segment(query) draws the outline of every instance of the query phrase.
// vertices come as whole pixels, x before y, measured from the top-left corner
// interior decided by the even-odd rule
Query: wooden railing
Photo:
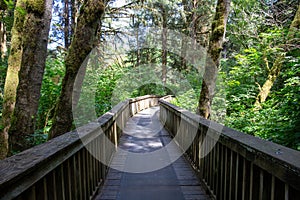
[[[114,151],[104,138],[105,136],[116,146],[120,135],[121,131],[129,117],[142,110],[152,106],[158,105],[158,96],[146,96],[130,99],[120,103],[110,111],[100,117],[98,121],[79,128],[81,130],[67,133],[59,137],[53,139],[43,144],[34,147],[4,160],[0,161],[0,200],[19,199],[38,200],[42,199],[57,200],[61,200],[68,199],[72,200],[81,199],[89,199],[93,197],[106,176],[108,167],[98,160],[99,158],[107,163],[109,163]]]
[[[197,115],[193,114],[171,104],[164,100],[160,100],[160,118],[166,129],[175,137],[179,135],[176,141],[181,147],[185,145],[187,138],[191,137],[191,133],[196,133],[192,143],[185,153],[192,163],[199,177],[205,185],[207,190],[211,193],[213,198],[218,199],[238,200],[251,199],[256,200],[269,199],[271,200],[276,199],[281,200],[296,199],[300,199],[300,152],[284,147],[280,145],[245,134],[201,118]]]

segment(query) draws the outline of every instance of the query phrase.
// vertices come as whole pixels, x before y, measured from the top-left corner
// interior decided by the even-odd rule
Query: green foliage
[[[184,70],[180,72],[185,75],[185,79],[189,82],[191,88],[183,93],[179,94],[177,94],[171,103],[172,103],[182,108],[189,110],[193,112],[196,112],[201,89],[202,80],[200,75],[197,70],[193,69],[195,70]]]
[[[37,129],[36,133],[32,137],[34,141],[38,141],[43,140],[38,138],[44,138],[44,136],[39,134],[47,134],[51,126],[52,122],[52,117],[54,113],[56,102],[60,94],[61,87],[61,83],[63,78],[65,69],[64,68],[64,62],[63,55],[57,55],[57,57],[48,57],[46,62],[46,66],[42,84],[41,95],[39,103],[39,107],[37,121]]]
[[[249,134],[296,149],[300,150],[300,78],[299,49],[290,50],[285,41],[289,24],[291,23],[295,0],[285,6],[290,6],[286,12],[277,12],[281,15],[272,18],[272,13],[276,11],[275,1],[273,7],[256,0],[233,0],[227,28],[225,51],[213,104],[212,120],[222,122],[225,114],[225,125]],[[201,77],[191,66],[183,66],[181,57],[169,51],[167,56],[168,78],[166,87],[160,84],[161,62],[161,49],[156,49],[158,40],[147,39],[149,46],[138,50],[134,49],[127,53],[125,61],[114,60],[112,64],[104,68],[101,63],[96,64],[97,67],[87,69],[88,81],[84,83],[83,87],[87,92],[81,102],[81,108],[90,112],[89,108],[95,110],[97,116],[101,115],[112,108],[116,103],[127,98],[150,94],[161,95],[172,94],[176,96],[172,103],[185,109],[195,111],[197,106],[202,82]],[[138,32],[136,36],[140,40],[132,39],[130,45],[136,47],[138,42],[143,43],[144,38],[143,31],[149,27],[162,25],[162,11],[165,10],[167,14],[167,28],[176,30],[190,35],[189,31],[184,22],[195,11],[185,12],[180,1],[153,1],[145,1],[144,4],[132,3],[134,9],[130,11],[126,8],[120,9],[120,14],[115,13],[117,9],[108,10],[112,14],[103,21],[105,34],[118,34],[119,31],[125,33],[130,29],[137,28]],[[61,82],[64,75],[64,54],[56,57],[48,57],[42,87],[38,114],[36,132],[27,138],[32,144],[39,144],[46,141],[48,132],[51,126],[55,107],[61,88]],[[270,94],[260,110],[255,110],[253,106],[259,91],[259,87],[263,85],[276,58],[282,52],[287,53],[280,75],[273,86]],[[201,16],[199,26],[207,26],[200,23],[211,17],[212,12],[208,10],[215,6],[215,1],[210,1],[199,7],[196,13]],[[51,33],[52,40],[64,42],[62,30],[64,30],[62,14],[53,24],[57,26]],[[8,60],[0,61],[0,110],[2,110],[3,90]],[[135,13],[132,24],[123,26],[121,13]],[[1,18],[5,22],[9,37],[13,19],[12,15],[6,15]],[[14,8],[14,0],[4,0],[10,9]],[[22,15],[27,13],[23,8],[17,7],[16,10]],[[149,68],[140,66],[153,64],[154,74]],[[63,13],[62,7],[56,6],[56,12]],[[183,77],[170,73],[172,70],[177,72]],[[90,108],[86,105],[92,101],[94,107]],[[271,20],[282,20],[282,24]],[[96,94],[89,93],[93,88]],[[199,41],[204,38],[199,34]],[[174,46],[180,50],[180,46]],[[116,20],[118,25],[114,26]],[[123,40],[122,36],[118,39]]]
[[[0,120],[1,122],[2,114],[2,107],[3,103],[4,87],[6,74],[7,68],[7,59],[2,60],[1,58],[0,60]]]
[[[284,64],[282,72],[275,83],[267,101],[262,105],[262,109],[257,110],[252,107],[259,89],[258,84],[262,84],[266,78],[267,70],[261,69],[261,65],[266,65],[262,59],[263,55],[255,49],[245,49],[243,54],[237,54],[233,59],[224,61],[224,65],[228,70],[226,79],[227,91],[227,115],[225,125],[236,129],[246,133],[296,149],[300,150],[300,135],[299,130],[300,120],[300,82],[299,57],[288,56]],[[281,52],[281,49],[270,48],[266,46],[262,50],[267,52],[271,66],[277,51]],[[268,34],[263,34],[266,41],[271,36]]]
[[[119,78],[126,72],[126,68],[123,66],[117,64],[113,64],[106,69],[101,71],[98,75],[97,87],[95,99],[95,104],[97,116],[99,116],[110,110],[112,107],[112,100],[111,100],[113,93],[115,87]]]
[[[193,112],[196,112],[198,102],[198,98],[200,94],[198,90],[196,94],[196,91],[192,89],[191,89],[186,92],[180,95],[176,95],[178,96],[170,102],[177,106]]]

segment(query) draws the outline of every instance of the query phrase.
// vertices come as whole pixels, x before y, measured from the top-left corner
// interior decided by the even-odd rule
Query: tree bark
[[[205,70],[203,77],[202,84],[202,88],[200,94],[199,102],[198,104],[197,113],[201,116],[208,119],[210,116],[211,111],[211,107],[215,91],[216,81],[217,76],[218,72],[218,67],[220,63],[220,56],[223,46],[226,29],[227,21],[229,13],[230,5],[231,0],[218,0],[216,9],[216,13],[214,19],[212,23],[212,33],[209,42],[208,52],[206,61]]]
[[[22,49],[21,44],[22,46],[22,32],[25,16],[16,10],[14,16],[14,22],[12,30],[11,48],[9,57],[8,58],[8,65],[4,87],[3,109],[2,112],[2,126],[0,132],[0,155],[1,159],[5,158],[8,152],[8,131],[10,127],[10,123],[11,117],[15,107],[17,90],[18,85],[19,81],[18,73],[20,69]],[[16,6],[23,9],[23,4],[18,1]]]
[[[285,57],[285,56],[287,52],[284,52],[277,57],[272,67],[269,71],[269,73],[267,79],[261,88],[256,98],[256,100],[254,104],[254,109],[258,110],[261,109],[261,104],[265,102],[268,96],[271,91],[271,89],[280,73]],[[292,39],[294,39],[296,33],[298,33],[300,28],[300,6],[298,6],[298,9],[292,22],[290,26],[286,41],[287,45]]]
[[[163,4],[161,5],[162,17],[162,31],[161,35],[162,41],[162,82],[165,87],[167,80],[167,13],[166,9],[165,9]]]
[[[19,11],[15,10],[14,15],[14,22],[12,30],[11,48],[10,53],[8,60],[8,66],[5,83],[4,88],[3,110],[2,115],[2,128],[0,131],[0,139],[1,137],[0,145],[1,145],[0,149],[1,153],[0,153],[2,158],[6,157],[8,150],[8,132],[10,125],[11,117],[15,107],[16,96],[16,92],[19,81],[18,73],[20,68],[22,51],[22,34],[23,26],[25,19],[25,15],[22,15]],[[23,9],[25,8],[21,0],[16,3],[16,7]]]
[[[25,9],[26,13],[19,13],[19,15],[25,15],[23,23],[19,25],[21,29],[17,34],[21,34],[19,38],[21,43],[20,47],[21,53],[20,53],[17,61],[20,67],[19,76],[19,82],[17,90],[16,100],[14,112],[11,121],[11,126],[9,130],[9,134],[10,152],[19,152],[31,147],[31,145],[27,137],[34,133],[36,117],[40,95],[40,91],[42,82],[47,54],[47,45],[51,19],[52,7],[52,0],[42,0],[28,1],[20,0],[18,1]]]
[[[80,10],[80,13],[78,17],[77,25],[74,36],[67,54],[65,61],[66,73],[62,85],[62,89],[59,100],[57,104],[52,127],[50,131],[49,138],[55,137],[65,133],[71,130],[72,126],[73,119],[72,112],[72,97],[73,87],[76,77],[81,65],[90,52],[95,47],[96,43],[97,30],[105,7],[103,1],[97,0],[85,0]]]
[[[7,53],[7,44],[6,33],[6,29],[5,24],[3,20],[4,11],[0,11],[0,53],[1,59],[4,59],[6,57]]]
[[[70,12],[69,5],[69,0],[64,0],[64,38],[65,48],[68,49],[70,44],[69,40],[70,38],[69,34],[70,32],[70,17],[69,10]]]
[[[187,49],[193,52],[197,47],[199,45],[204,48],[207,48],[209,40],[209,27],[211,27],[211,16],[214,4],[209,1],[199,0],[194,0],[190,1],[186,0],[182,0],[183,8],[185,13],[185,17],[183,25],[183,29],[184,29],[183,33],[190,37],[192,40],[192,44],[187,44],[186,38],[182,39],[181,58],[181,69],[186,69],[187,67],[186,58],[185,60]],[[197,55],[193,55],[192,60],[194,64],[197,59]]]

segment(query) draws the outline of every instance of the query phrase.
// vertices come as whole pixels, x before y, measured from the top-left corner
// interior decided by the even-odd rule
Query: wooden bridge
[[[286,199],[300,199],[300,152],[239,132],[202,118],[169,103],[170,96],[163,98],[149,95],[124,101],[102,116],[98,120],[80,128],[76,131],[70,132],[4,160],[0,161],[0,200],[25,199],[32,200],[47,199],[51,200],[78,199],[125,199],[131,200],[140,199],[144,200],[169,199],[234,199],[239,200]]]

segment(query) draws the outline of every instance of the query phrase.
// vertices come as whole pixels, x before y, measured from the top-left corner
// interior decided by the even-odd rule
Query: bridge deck
[[[119,147],[113,158],[111,167],[103,186],[95,200],[115,199],[122,200],[154,200],[161,199],[165,200],[200,199],[209,199],[209,197],[202,188],[188,161],[181,155],[181,152],[176,145],[172,144],[171,139],[168,133],[162,126],[158,119],[159,107],[153,107],[139,113],[131,118],[127,123],[120,141]],[[177,160],[174,162],[171,160]]]

